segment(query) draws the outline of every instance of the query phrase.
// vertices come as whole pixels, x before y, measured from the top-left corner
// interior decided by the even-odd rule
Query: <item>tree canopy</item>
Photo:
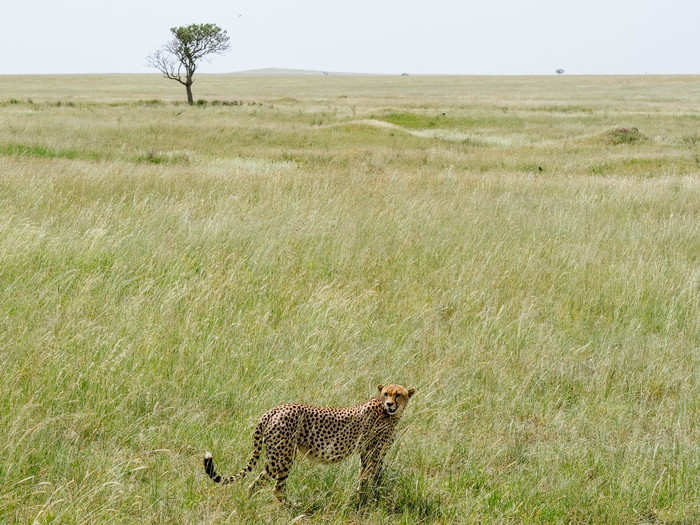
[[[194,82],[193,76],[201,59],[210,54],[222,54],[230,48],[230,38],[227,32],[214,24],[191,24],[187,26],[172,27],[170,30],[173,36],[171,40],[158,50],[148,57],[149,64],[160,71],[164,77],[178,82],[186,87],[188,103],[193,105],[193,99],[191,87]]]

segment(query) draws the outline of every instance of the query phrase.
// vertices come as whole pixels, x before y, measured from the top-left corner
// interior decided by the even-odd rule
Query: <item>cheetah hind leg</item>
[[[251,497],[266,483],[272,480],[268,465],[265,465],[265,469],[255,478],[248,488],[248,492]]]
[[[286,480],[288,476],[289,470],[285,469],[284,471],[276,473],[276,479],[274,489],[274,494],[278,501],[282,502],[286,502]]]
[[[272,472],[269,464],[266,464],[265,468],[249,486],[249,495],[252,496],[259,490],[261,486],[270,481],[275,480],[275,483],[273,493],[278,501],[281,503],[286,503],[286,480],[290,469],[276,469]]]
[[[275,480],[274,493],[275,497],[281,502],[291,503],[286,499],[286,481],[294,461],[297,451],[297,447],[293,446],[286,449],[284,454],[276,454],[276,461],[272,462],[272,469],[269,470]]]
[[[291,466],[293,462],[293,458],[289,458],[283,459],[273,451],[270,451],[270,460],[266,463],[265,468],[252,483],[249,488],[249,494],[252,496],[264,483],[274,480],[275,482],[273,493],[279,502],[283,503],[287,503],[286,492],[286,482]]]

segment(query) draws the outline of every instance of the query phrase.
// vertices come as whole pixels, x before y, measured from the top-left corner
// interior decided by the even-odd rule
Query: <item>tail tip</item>
[[[209,460],[212,459],[213,456],[212,455],[210,452],[205,452],[204,457],[205,460]]]

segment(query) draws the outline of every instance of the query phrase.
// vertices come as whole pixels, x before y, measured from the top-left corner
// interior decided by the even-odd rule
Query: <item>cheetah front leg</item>
[[[383,462],[385,454],[385,448],[378,450],[367,451],[361,454],[361,467],[359,488],[358,491],[363,497],[367,495],[368,489],[375,490],[380,481]]]

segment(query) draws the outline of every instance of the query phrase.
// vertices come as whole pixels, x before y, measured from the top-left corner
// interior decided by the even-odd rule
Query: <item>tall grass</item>
[[[0,522],[284,522],[524,522],[547,523],[693,522],[700,518],[699,485],[700,185],[694,147],[681,139],[696,133],[698,92],[689,79],[634,79],[638,96],[612,112],[607,96],[617,96],[610,79],[583,79],[593,87],[586,101],[573,97],[563,79],[529,79],[543,109],[511,109],[526,79],[516,79],[483,101],[495,83],[489,79],[466,79],[475,90],[469,108],[447,80],[379,79],[312,80],[308,92],[300,91],[295,79],[259,79],[258,106],[181,107],[164,104],[116,105],[79,87],[83,79],[59,79],[53,93],[79,93],[82,102],[70,108],[34,91],[33,78],[15,79],[13,97],[34,100],[1,106],[0,144],[26,144],[29,152],[0,148],[0,429]],[[358,506],[353,496],[359,460],[326,467],[298,461],[288,481],[289,506],[278,506],[269,490],[248,499],[244,487],[215,487],[202,472],[201,453],[211,449],[222,471],[239,469],[250,449],[253,424],[266,409],[285,401],[341,406],[364,401],[387,380],[416,387],[376,501]],[[456,130],[492,140],[485,146],[353,122],[348,103],[356,106],[357,118],[394,113],[455,113]],[[207,98],[249,97],[250,81],[210,76]],[[631,144],[608,144],[607,130],[636,126],[649,140]],[[125,80],[123,100],[152,98],[147,77]],[[522,117],[523,130],[495,126],[507,107]],[[185,162],[133,162],[150,151]],[[458,119],[481,119],[484,124],[462,130]],[[592,111],[552,111],[582,105]],[[607,166],[603,174],[591,174],[591,165]],[[77,151],[72,157],[41,152]],[[387,103],[398,92],[407,99]],[[358,88],[355,99],[340,98]],[[641,104],[654,114],[638,114]]]

